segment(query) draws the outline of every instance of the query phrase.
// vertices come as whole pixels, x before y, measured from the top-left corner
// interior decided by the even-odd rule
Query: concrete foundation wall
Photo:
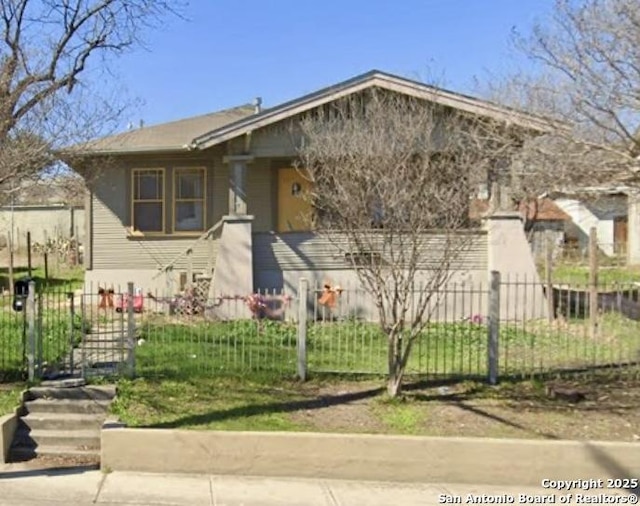
[[[630,443],[462,438],[301,433],[271,433],[163,430],[157,429],[108,429],[102,431],[101,468],[110,470],[167,473],[194,473],[297,477],[414,482],[477,483],[501,485],[540,485],[541,479],[563,479],[632,478],[640,467],[640,445]]]
[[[18,419],[15,414],[11,414],[0,417],[0,464],[6,463],[9,456],[9,452],[17,426]]]

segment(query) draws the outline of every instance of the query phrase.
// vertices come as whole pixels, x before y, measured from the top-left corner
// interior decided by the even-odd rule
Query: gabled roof
[[[441,89],[429,85],[376,70],[364,74],[257,113],[252,106],[243,106],[206,115],[134,130],[96,140],[81,148],[85,152],[118,154],[125,153],[198,150],[206,149],[231,139],[278,122],[340,98],[369,88],[376,87],[423,99],[445,106],[517,125],[523,128],[544,132],[550,129],[547,119],[465,95]]]
[[[549,120],[535,115],[530,114],[465,95],[453,92],[376,70],[372,71],[285,103],[239,121],[201,135],[193,140],[192,149],[204,149],[259,128],[261,128],[367,88],[376,87],[401,93],[467,112],[489,117],[538,131],[545,132],[550,130]]]
[[[192,143],[194,138],[205,132],[218,129],[228,124],[233,123],[254,113],[254,107],[249,104],[237,107],[189,118],[156,125],[138,128],[110,136],[101,138],[75,148],[81,151],[99,154],[114,154],[173,151],[183,151]]]

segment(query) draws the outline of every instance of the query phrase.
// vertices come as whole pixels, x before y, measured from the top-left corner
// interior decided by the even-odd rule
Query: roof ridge
[[[238,110],[239,111],[243,109],[249,109],[254,110],[254,106],[248,102],[244,104],[240,105],[223,109],[212,111],[205,113],[181,118],[160,123],[149,124],[144,126],[145,129],[159,127],[170,126],[182,122],[200,119],[210,116],[227,113]],[[131,130],[126,130],[128,131],[120,132],[113,135],[126,134]],[[139,130],[138,128],[133,130]]]

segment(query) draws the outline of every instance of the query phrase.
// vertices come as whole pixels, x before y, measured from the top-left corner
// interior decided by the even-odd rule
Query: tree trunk
[[[390,397],[396,397],[400,394],[402,386],[403,371],[402,364],[402,343],[401,336],[393,332],[388,337],[388,374],[387,391]]]
[[[394,398],[398,396],[401,392],[402,388],[402,375],[400,374],[390,372],[387,383],[387,392],[390,397]]]

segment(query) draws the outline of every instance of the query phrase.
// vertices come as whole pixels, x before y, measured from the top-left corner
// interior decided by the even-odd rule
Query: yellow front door
[[[311,229],[312,209],[309,196],[311,185],[307,178],[303,177],[299,171],[293,168],[282,168],[278,170],[278,232],[299,231],[307,231]]]

